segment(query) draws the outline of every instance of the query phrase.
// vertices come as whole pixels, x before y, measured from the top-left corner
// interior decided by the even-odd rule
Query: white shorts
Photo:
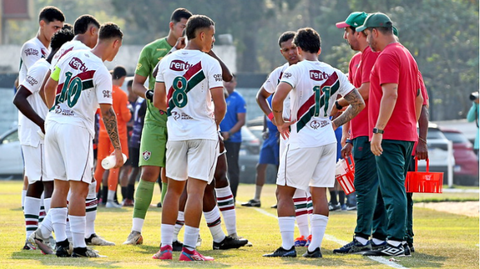
[[[280,133],[279,153],[279,155],[280,161],[286,149],[288,144],[289,138],[285,139],[284,140],[282,136],[281,135]]]
[[[167,141],[166,168],[166,176],[174,180],[181,181],[185,181],[189,177],[205,181],[209,183],[213,180],[215,170],[219,151],[219,144],[218,140],[194,139],[196,140],[174,141]]]
[[[81,181],[91,185],[93,170],[93,152],[92,137],[86,128],[78,126],[58,123],[50,121],[46,124],[45,147],[45,156],[48,161],[46,167],[47,177],[67,181]]]
[[[289,145],[280,159],[280,163],[277,178],[276,185],[288,186],[307,191],[309,191],[309,187],[333,187],[335,180],[335,169],[337,145],[335,143],[318,147],[289,149]]]
[[[37,147],[30,146],[26,145],[22,145],[22,150],[24,158],[25,168],[25,173],[28,178],[29,185],[36,182],[41,180],[45,182],[48,181],[53,181],[53,178],[47,178],[46,174],[45,151],[44,146],[41,142]]]

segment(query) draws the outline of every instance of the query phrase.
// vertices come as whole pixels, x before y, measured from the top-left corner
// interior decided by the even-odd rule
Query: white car
[[[21,150],[21,146],[18,137],[18,129],[14,128],[4,133],[0,136],[0,176],[2,177],[14,175],[23,175],[23,160]]]

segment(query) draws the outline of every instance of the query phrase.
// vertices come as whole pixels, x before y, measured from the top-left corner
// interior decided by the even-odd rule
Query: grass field
[[[42,255],[39,251],[21,251],[25,238],[23,214],[20,205],[21,183],[17,181],[2,181],[0,185],[0,232],[2,245],[0,255],[0,268],[122,268],[238,268],[307,268],[321,266],[327,268],[479,268],[479,218],[439,212],[434,210],[415,207],[414,214],[415,245],[416,251],[411,257],[396,258],[392,263],[383,258],[375,259],[354,255],[333,255],[332,250],[351,240],[355,223],[356,211],[331,212],[325,238],[322,245],[323,258],[314,260],[302,258],[289,259],[273,258],[263,258],[262,254],[275,250],[281,243],[275,210],[269,208],[275,201],[274,195],[275,185],[265,185],[262,200],[262,208],[258,209],[237,207],[238,234],[247,238],[253,243],[253,247],[224,251],[211,251],[211,236],[203,221],[201,227],[202,245],[199,249],[203,254],[215,257],[215,262],[195,263],[177,262],[179,253],[174,253],[174,262],[154,260],[150,257],[157,251],[160,240],[160,228],[161,210],[153,207],[147,215],[143,231],[144,244],[139,246],[125,246],[121,244],[130,232],[131,224],[132,208],[113,209],[99,208],[96,224],[96,232],[117,245],[113,247],[97,247],[101,254],[109,257],[97,259],[82,259],[60,258]],[[433,195],[419,194],[414,195],[415,199],[420,201],[431,200],[478,200],[478,193],[446,193]],[[237,202],[249,200],[254,191],[254,185],[241,185],[238,192]],[[157,203],[161,196],[157,188],[152,203]],[[297,248],[297,252],[300,256],[305,252],[305,248]]]

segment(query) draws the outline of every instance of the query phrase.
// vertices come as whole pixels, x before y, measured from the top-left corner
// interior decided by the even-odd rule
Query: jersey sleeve
[[[275,92],[278,81],[280,78],[278,72],[275,72],[278,70],[276,69],[270,73],[267,79],[262,86],[266,91],[272,94]]]
[[[294,89],[297,84],[297,82],[299,78],[297,69],[298,69],[296,65],[294,65],[289,67],[288,67],[283,74],[281,78],[280,82],[284,82],[290,84]]]
[[[45,76],[46,70],[37,65],[34,65],[33,68],[29,69],[29,70],[25,79],[21,84],[22,86],[32,93],[38,92],[40,88],[41,85],[38,85],[42,83]]]
[[[104,69],[100,69],[95,72],[93,80],[94,80],[94,84],[98,102],[100,104],[112,104],[112,81],[111,76],[106,68],[102,68]]]
[[[383,54],[378,57],[378,58],[375,64],[378,68],[377,69],[380,82],[380,85],[391,83],[399,84],[400,67],[398,62],[393,55],[389,54]]]
[[[207,70],[206,78],[208,81],[209,89],[217,88],[219,87],[223,87],[223,83],[222,72],[220,64],[216,59],[210,58],[208,64],[209,62],[209,66]]]
[[[149,77],[151,72],[152,72],[151,68],[150,59],[151,58],[150,54],[150,49],[147,44],[147,46],[142,49],[137,65],[135,72],[135,74],[146,77]]]
[[[423,77],[420,71],[419,70],[418,75],[419,83],[423,99],[423,104],[424,106],[428,105],[428,99],[429,101],[428,93],[426,87],[424,83]]]
[[[245,113],[247,112],[246,107],[246,102],[244,98],[239,93],[238,95],[236,109],[236,113]]]
[[[160,62],[158,68],[157,75],[155,79],[156,82],[165,82],[164,77],[163,69],[164,71],[165,69],[165,62],[168,62],[168,59],[164,60],[166,58],[163,58]]]
[[[61,69],[58,65],[56,66],[55,67],[53,72],[52,72],[50,77],[54,80],[58,82],[60,77]]]
[[[37,61],[42,58],[42,52],[36,47],[32,44],[31,43],[27,43],[22,47],[21,56],[22,64],[26,66],[27,70]]]
[[[340,85],[339,86],[338,93],[343,96],[344,96],[351,92],[355,88],[348,79],[346,75],[340,71],[338,70],[336,70],[336,71]]]

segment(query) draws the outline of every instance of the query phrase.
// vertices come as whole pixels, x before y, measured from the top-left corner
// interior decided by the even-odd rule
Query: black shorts
[[[139,163],[139,155],[140,149],[138,148],[133,147],[129,147],[129,160],[131,164],[132,167],[137,168]]]

